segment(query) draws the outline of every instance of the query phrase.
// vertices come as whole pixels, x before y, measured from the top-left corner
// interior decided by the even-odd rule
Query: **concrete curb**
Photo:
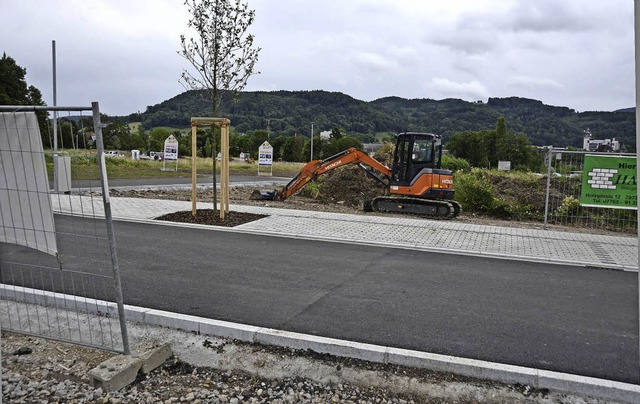
[[[125,315],[128,321],[153,326],[158,326],[210,336],[283,347],[375,362],[447,372],[469,377],[511,384],[519,383],[542,389],[621,402],[636,403],[640,402],[640,385],[505,364],[370,344],[349,341],[223,321],[134,306],[125,305]],[[19,287],[0,285],[0,295],[8,300],[16,300],[60,307],[77,307],[77,301],[87,302],[85,298]],[[99,311],[102,315],[108,313],[116,318],[117,308],[115,303],[91,299],[91,305],[84,306],[89,310]]]

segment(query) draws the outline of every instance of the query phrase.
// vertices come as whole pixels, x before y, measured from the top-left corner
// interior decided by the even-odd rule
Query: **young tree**
[[[129,126],[119,119],[116,119],[111,122],[107,123],[103,130],[103,135],[104,147],[108,149],[110,148],[118,150],[124,149],[124,145],[130,135],[130,130]]]
[[[222,101],[221,93],[232,93],[235,97],[246,85],[248,78],[255,73],[254,68],[260,49],[253,46],[254,37],[247,32],[254,19],[255,12],[240,0],[184,0],[191,17],[187,25],[194,30],[196,37],[188,39],[181,34],[181,50],[177,52],[188,61],[199,72],[195,76],[185,69],[182,74],[181,79],[189,89],[196,90],[206,89],[210,91],[212,106],[212,117],[216,116],[217,109]],[[213,163],[214,174],[213,179],[214,211],[217,210],[216,178],[215,173],[216,167],[217,143],[214,136],[212,145],[214,158]]]

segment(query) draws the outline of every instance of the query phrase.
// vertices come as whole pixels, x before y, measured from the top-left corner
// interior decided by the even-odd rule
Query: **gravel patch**
[[[170,343],[175,356],[147,375],[139,375],[135,382],[119,391],[109,392],[91,387],[88,371],[114,354],[95,349],[6,332],[2,334],[2,388],[3,402],[12,403],[329,403],[600,403],[605,401],[533,389],[529,386],[501,384],[430,371],[368,362],[282,348],[215,338],[150,326],[130,326],[130,338],[138,342],[151,338]]]

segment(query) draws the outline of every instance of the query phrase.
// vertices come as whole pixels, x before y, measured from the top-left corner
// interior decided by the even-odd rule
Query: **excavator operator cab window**
[[[420,164],[425,163],[431,163],[433,159],[433,139],[416,139],[413,145],[412,158],[412,162]]]

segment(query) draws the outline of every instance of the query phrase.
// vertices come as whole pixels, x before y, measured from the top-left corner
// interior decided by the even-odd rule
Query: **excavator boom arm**
[[[275,200],[284,200],[292,196],[302,188],[309,182],[318,176],[327,172],[346,165],[354,163],[362,163],[369,166],[380,173],[387,178],[391,178],[391,169],[371,157],[365,153],[352,147],[342,152],[323,160],[314,160],[308,163],[301,169],[300,173],[287,184],[275,196]]]

